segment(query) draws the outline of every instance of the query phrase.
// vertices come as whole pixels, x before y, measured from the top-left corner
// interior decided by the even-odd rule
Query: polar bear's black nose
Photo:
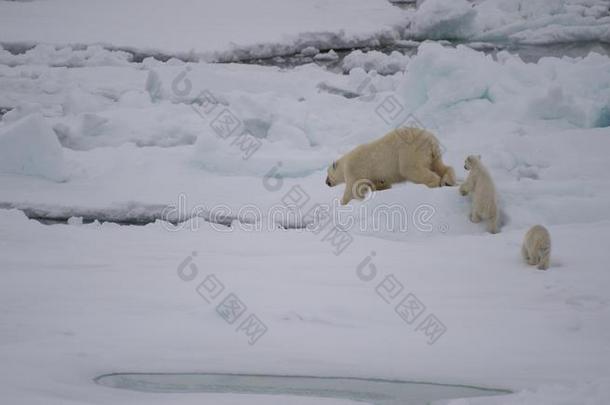
[[[326,181],[326,183],[330,188],[331,184],[329,179],[327,176]]]

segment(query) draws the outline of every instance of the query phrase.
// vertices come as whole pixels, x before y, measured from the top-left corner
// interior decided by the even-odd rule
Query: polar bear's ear
[[[333,161],[332,168],[335,169],[337,168],[337,162],[335,161]]]

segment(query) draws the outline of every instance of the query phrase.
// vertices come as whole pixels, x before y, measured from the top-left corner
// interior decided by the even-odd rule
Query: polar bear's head
[[[342,166],[339,161],[335,161],[328,167],[327,174],[326,183],[329,187],[333,187],[345,182],[343,173]]]
[[[466,158],[464,166],[465,171],[466,170],[471,170],[471,168],[475,166],[479,163],[481,159],[481,155],[470,155]]]

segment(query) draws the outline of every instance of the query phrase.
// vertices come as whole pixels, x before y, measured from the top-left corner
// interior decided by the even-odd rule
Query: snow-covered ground
[[[427,0],[416,9],[401,9],[383,1],[139,2],[103,3],[48,0],[0,3],[0,138],[0,393],[11,404],[201,403],[220,404],[270,403],[339,404],[347,401],[284,397],[216,394],[145,394],[96,386],[91,379],[108,372],[227,372],[366,377],[479,385],[516,390],[516,395],[453,401],[457,404],[602,404],[610,394],[610,284],[608,242],[610,235],[610,158],[610,57],[594,53],[581,58],[547,57],[530,64],[503,50],[493,57],[467,47],[422,42],[413,56],[355,51],[342,60],[343,75],[312,63],[286,70],[270,66],[134,59],[133,54],[165,54],[196,60],[303,51],[313,57],[318,49],[393,41],[405,47],[408,39],[461,39],[470,41],[538,43],[581,40],[609,42],[608,2],[579,0],[520,2],[489,0],[469,3]],[[497,185],[504,218],[502,233],[492,236],[468,220],[469,202],[454,188],[433,189],[406,183],[344,207],[336,205],[344,187],[328,188],[324,183],[328,164],[358,144],[369,141],[400,125],[422,125],[438,135],[445,159],[464,180],[463,160],[468,154],[481,154]],[[519,249],[526,230],[538,222],[550,228],[553,244],[551,268],[544,273],[524,264]],[[232,292],[248,309],[231,325],[217,313],[217,305]],[[329,205],[335,218],[323,229],[300,229],[318,204]],[[177,225],[159,221],[143,226],[122,226],[111,223],[82,224],[80,216],[128,222],[192,219]],[[415,319],[399,315],[401,300],[415,298],[423,309]],[[15,206],[32,216],[69,218],[68,224],[44,225],[28,218]],[[264,334],[252,335],[242,323],[254,314],[264,325]],[[217,298],[204,297],[208,283],[225,286]],[[28,44],[37,46],[18,55],[15,50]]]

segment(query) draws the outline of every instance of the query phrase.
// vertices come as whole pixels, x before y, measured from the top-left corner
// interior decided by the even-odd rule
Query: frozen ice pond
[[[345,399],[379,405],[397,405],[422,404],[445,399],[499,395],[511,393],[507,390],[461,385],[452,385],[421,382],[355,378],[332,377],[291,376],[191,373],[115,373],[100,376],[95,379],[96,383],[110,387],[146,392],[165,393],[224,393],[284,395]]]

